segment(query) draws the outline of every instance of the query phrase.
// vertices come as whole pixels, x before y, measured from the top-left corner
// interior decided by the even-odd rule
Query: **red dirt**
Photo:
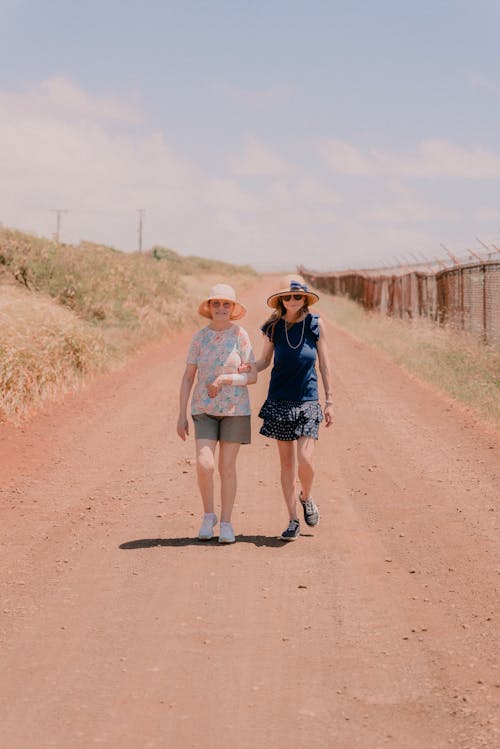
[[[84,749],[100,745],[123,749],[214,747],[371,749],[486,748],[500,747],[499,596],[500,575],[499,434],[482,426],[462,410],[410,377],[381,354],[360,343],[327,321],[336,396],[336,425],[322,431],[318,445],[315,496],[323,514],[320,525],[286,546],[275,538],[286,524],[275,445],[258,434],[257,411],[266,391],[267,372],[252,389],[254,442],[239,453],[240,488],[233,518],[238,542],[230,547],[195,540],[201,512],[193,465],[193,438],[182,444],[175,432],[178,389],[190,334],[150,348],[120,371],[96,381],[20,428],[0,428],[0,518],[2,523],[0,601],[0,701],[2,746],[12,749]],[[259,351],[258,325],[267,313],[262,301],[275,284],[267,279],[242,297],[250,309],[244,324]]]

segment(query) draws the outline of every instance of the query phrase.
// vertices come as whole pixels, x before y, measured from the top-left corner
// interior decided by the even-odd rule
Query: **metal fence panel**
[[[383,275],[372,272],[358,272],[318,273],[302,268],[298,270],[314,287],[335,295],[344,295],[362,304],[365,308],[406,319],[424,316],[436,321],[470,333],[489,344],[500,345],[500,261],[486,261],[478,263],[456,266],[436,273],[430,272],[426,273],[411,271],[397,275]]]

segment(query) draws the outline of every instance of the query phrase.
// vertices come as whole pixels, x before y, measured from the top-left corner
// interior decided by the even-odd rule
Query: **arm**
[[[216,397],[223,385],[229,385],[243,387],[256,381],[256,370],[255,373],[255,379],[250,382],[252,374],[251,368],[248,373],[221,374],[216,377],[214,381],[207,386],[207,391],[210,398]]]
[[[222,373],[216,377],[214,381],[208,385],[207,389],[209,397],[216,397],[222,386],[226,385],[244,387],[248,385],[253,384],[257,381],[257,372],[250,340],[246,331],[240,329],[238,341],[238,348],[242,363],[237,367],[237,372],[231,373]]]
[[[246,366],[250,368],[247,371],[247,383],[248,385],[253,384],[257,382],[257,370],[256,363],[254,362],[248,362]]]
[[[241,338],[240,347],[240,354],[242,362],[238,368],[238,373],[247,375],[246,385],[254,384],[257,380],[257,372],[253,350],[248,333],[244,330],[244,334]]]
[[[266,336],[265,338],[260,358],[256,362],[256,367],[257,373],[267,368],[270,364],[273,357],[274,351],[274,344]]]
[[[238,369],[239,372],[243,372],[250,373],[255,366],[255,380],[251,380],[253,384],[257,379],[257,373],[268,367],[272,359],[274,349],[274,345],[266,336],[265,339],[261,357],[253,364],[249,363],[242,364]]]
[[[179,412],[177,424],[177,433],[181,439],[185,441],[187,436],[189,433],[189,426],[187,416],[187,407],[197,369],[196,364],[187,364],[181,383],[179,398]]]
[[[331,386],[331,375],[329,355],[326,339],[326,333],[324,325],[320,317],[319,322],[320,335],[317,344],[318,360],[319,368],[325,392],[325,406],[324,410],[326,427],[329,427],[333,422],[333,404]]]

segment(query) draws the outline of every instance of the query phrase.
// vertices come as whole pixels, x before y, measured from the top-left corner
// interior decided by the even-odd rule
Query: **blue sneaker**
[[[302,499],[302,493],[300,493],[299,498],[303,510],[305,523],[309,526],[315,526],[319,523],[320,519],[320,514],[318,508],[310,496],[308,499]]]
[[[292,541],[296,539],[300,534],[300,527],[298,519],[290,519],[288,526],[283,532],[280,537],[283,540],[288,541]]]

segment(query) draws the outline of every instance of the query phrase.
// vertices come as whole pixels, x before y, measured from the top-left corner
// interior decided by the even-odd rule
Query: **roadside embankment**
[[[63,244],[3,228],[0,232],[0,421],[20,421],[46,401],[58,397],[96,374],[117,366],[144,344],[195,324],[198,298],[217,280],[226,279],[241,289],[257,276],[252,268],[191,256],[184,257],[167,248],[156,247],[149,253],[123,253],[112,248],[84,242],[77,246]]]

